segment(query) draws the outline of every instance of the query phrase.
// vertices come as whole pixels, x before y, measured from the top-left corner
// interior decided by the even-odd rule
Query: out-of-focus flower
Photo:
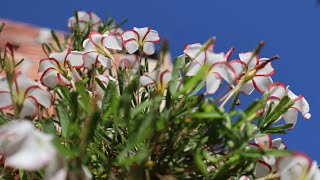
[[[239,180],[249,180],[251,179],[246,176],[241,176]]]
[[[297,121],[298,116],[298,112],[301,112],[303,116],[306,119],[308,119],[312,116],[309,112],[310,108],[308,103],[302,94],[298,96],[296,95],[291,91],[290,91],[286,85],[280,82],[276,82],[270,85],[269,85],[268,89],[270,93],[266,103],[268,104],[267,109],[271,102],[275,103],[274,104],[273,108],[277,105],[284,96],[288,96],[294,103],[294,105],[289,108],[287,112],[283,116],[287,124],[292,123],[294,128]]]
[[[138,56],[136,55],[129,55],[127,54],[122,56],[120,61],[119,62],[119,67],[130,72],[130,73],[134,75],[135,74],[138,72],[140,65],[138,58]]]
[[[153,85],[155,85],[158,90],[158,91],[163,93],[164,91],[168,86],[170,81],[171,81],[172,77],[171,72],[167,70],[163,70],[165,71],[155,71],[148,73],[146,73],[140,77],[140,84],[145,87]]]
[[[67,180],[65,179],[75,180],[79,179],[79,174],[83,180],[90,180],[92,179],[92,175],[91,173],[86,166],[82,165],[80,171],[75,175],[71,170],[70,172],[64,161],[63,157],[57,156],[55,158],[50,161],[45,170],[45,179],[48,180]]]
[[[270,135],[264,135],[255,138],[255,143],[249,143],[249,147],[252,148],[259,148],[264,150],[273,149],[284,150],[287,148],[285,144],[283,144],[283,142],[281,138],[277,138],[273,140],[272,139]],[[276,160],[277,158],[271,155],[267,156],[265,155],[260,158],[256,164],[255,172],[255,176],[258,178],[261,178],[266,176],[270,173],[276,171]]]
[[[249,53],[241,53],[239,54],[240,60],[233,60],[228,63],[233,67],[236,72],[237,76],[239,80],[243,78],[247,73],[247,82],[241,87],[241,91],[246,94],[250,95],[254,90],[255,89],[261,93],[264,93],[267,89],[269,85],[273,82],[270,76],[272,76],[275,72],[270,61],[271,60],[267,58],[263,58],[259,59],[257,55],[253,57],[253,53],[251,52],[247,52]]]
[[[108,50],[122,50],[122,40],[120,35],[117,35],[110,32],[106,32],[106,33],[102,35],[95,31],[89,34],[89,38],[84,41],[83,43],[84,51],[83,49],[84,66],[89,69],[91,69],[93,64],[94,65],[100,61],[101,65],[109,69],[112,67],[112,63],[114,59],[110,51]]]
[[[7,79],[4,77],[0,78],[0,110],[9,109],[14,107],[18,110],[20,118],[29,117],[33,118],[38,115],[39,111],[39,103],[46,108],[50,107],[53,100],[53,95],[49,92],[42,89],[38,86],[38,83],[28,78],[20,72],[15,75],[13,80],[12,89],[12,96],[11,98],[10,88]]]
[[[49,57],[44,59],[40,60],[39,71],[42,75],[40,79],[41,83],[45,86],[51,88],[55,87],[58,84],[62,84],[68,86],[72,85],[71,84],[71,80],[75,82],[78,78],[78,74],[77,73],[73,68],[77,69],[78,68],[82,68],[84,64],[83,60],[82,55],[80,52],[76,51],[71,51],[70,49],[66,49],[65,51],[58,53],[51,53]]]
[[[49,163],[55,155],[56,151],[54,147],[51,142],[52,136],[44,133],[35,128],[32,122],[27,120],[16,120],[0,127],[0,148],[4,155],[5,159],[5,166],[7,166],[19,169],[32,170],[38,170]]]
[[[100,81],[104,86],[106,89],[110,81],[114,81],[116,84],[118,93],[120,94],[119,84],[117,80],[111,76],[107,75],[108,76],[100,75],[96,76],[95,78],[100,80]],[[102,104],[102,101],[105,94],[105,90],[98,84],[96,82],[95,87],[95,95],[97,102],[98,107],[101,108]]]
[[[155,48],[154,43],[160,41],[160,38],[158,32],[154,30],[151,30],[149,27],[139,28],[134,27],[133,30],[129,30],[124,32],[122,36],[124,42],[124,46],[128,53],[132,54],[141,49],[145,55],[151,55],[155,53]]]
[[[280,178],[280,179],[289,180],[296,180],[301,179],[316,180],[320,179],[320,173],[316,162],[312,162],[312,160],[306,155],[302,153],[298,152],[294,152],[292,155],[279,158],[276,164]]]
[[[84,33],[88,30],[87,27],[91,28],[89,29],[95,31],[99,30],[99,28],[103,26],[103,24],[101,20],[95,13],[91,12],[82,11],[78,11],[77,13],[79,22],[79,30],[83,33]],[[68,18],[68,28],[72,30],[74,30],[74,29],[76,25],[76,18],[75,16]]]
[[[206,46],[202,45],[198,43],[186,46],[184,51],[185,55],[189,57],[192,61],[186,65],[188,68],[186,76],[195,76],[204,65],[208,65],[210,67],[206,75],[206,79],[207,93],[213,94],[217,91],[220,86],[222,79],[226,80],[228,83],[232,83],[236,77],[236,73],[232,66],[225,62],[225,57],[224,53],[217,53],[213,52],[213,44]]]

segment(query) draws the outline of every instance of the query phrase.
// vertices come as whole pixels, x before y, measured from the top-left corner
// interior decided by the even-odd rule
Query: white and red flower
[[[207,93],[213,94],[217,91],[220,86],[222,79],[226,80],[228,83],[232,83],[236,77],[236,73],[232,66],[225,62],[226,57],[224,53],[217,53],[213,52],[213,44],[206,47],[198,43],[186,46],[184,51],[185,55],[189,57],[192,61],[186,65],[188,68],[186,76],[195,76],[204,65],[211,66],[207,73],[206,78]],[[179,56],[182,57],[184,56]]]
[[[139,28],[134,27],[133,30],[129,30],[124,32],[122,35],[123,40],[125,49],[126,49],[129,54],[132,54],[141,49],[145,55],[151,55],[155,53],[155,48],[154,43],[159,42],[160,38],[158,32],[154,30],[151,30],[149,27]]]
[[[79,28],[82,33],[84,33],[88,30],[87,27],[94,31],[100,30],[98,29],[103,26],[103,24],[101,20],[95,13],[91,12],[82,11],[78,11],[77,14],[79,22]],[[72,30],[75,28],[76,24],[76,18],[75,16],[68,18],[68,28]]]
[[[116,79],[109,75],[105,76],[106,75],[99,75],[94,78],[101,80],[100,81],[104,86],[106,89],[110,81],[114,81],[116,83],[117,89],[117,90],[120,96],[119,82],[118,84],[118,81]],[[102,104],[102,100],[103,100],[105,94],[105,90],[98,84],[96,82],[95,87],[95,95],[97,102],[98,107],[101,108]]]
[[[136,74],[138,71],[140,67],[140,65],[139,60],[137,55],[131,54],[133,55],[129,54],[127,54],[122,56],[120,61],[119,62],[119,67],[123,69],[123,70],[127,70],[132,74]]]
[[[269,85],[273,83],[273,82],[270,76],[271,76],[276,72],[273,68],[271,63],[268,58],[263,58],[259,59],[257,55],[253,57],[253,53],[252,52],[249,52],[245,53],[241,53],[239,54],[240,60],[233,60],[228,63],[235,69],[238,79],[238,80],[242,79],[245,75],[246,74],[248,74],[249,78],[249,80],[241,87],[241,91],[246,94],[250,95],[254,90],[255,89],[261,93],[263,93],[267,90]]]
[[[268,89],[270,93],[268,98],[267,101],[268,107],[272,101],[273,102],[275,107],[280,101],[284,96],[288,96],[294,103],[294,105],[290,107],[288,111],[283,116],[287,124],[292,123],[294,128],[297,121],[298,116],[298,112],[301,112],[303,116],[306,119],[308,119],[312,116],[309,112],[310,108],[308,103],[304,97],[304,95],[298,95],[300,96],[295,95],[292,91],[290,91],[286,85],[280,82],[276,82],[270,85],[269,85]]]
[[[320,171],[319,171],[317,163],[314,161],[313,163],[312,161],[308,156],[302,153],[298,152],[294,152],[292,155],[279,158],[276,164],[280,178],[285,180],[290,179],[294,180],[297,179],[301,179],[316,180],[320,179]]]
[[[78,76],[77,72],[72,68],[79,69],[77,68],[82,68],[84,64],[83,60],[82,55],[80,52],[76,51],[71,51],[70,49],[66,49],[65,51],[58,53],[51,53],[49,57],[44,59],[40,60],[39,71],[42,75],[40,79],[41,83],[45,86],[51,88],[55,87],[58,84],[62,84],[67,86],[71,85],[71,80],[73,81],[77,81],[78,77]]]
[[[155,85],[158,90],[162,91],[166,88],[167,88],[172,78],[172,75],[170,71],[166,70],[162,71],[155,71],[148,73],[146,73],[140,77],[140,84],[145,87]]]
[[[255,138],[255,142],[253,143],[254,142],[249,143],[249,147],[252,148],[259,148],[264,150],[273,149],[284,150],[287,148],[285,144],[283,144],[283,142],[281,138],[277,138],[273,140],[272,139],[270,135],[264,135]],[[255,175],[257,178],[261,178],[266,176],[270,173],[276,171],[276,162],[277,158],[273,156],[270,155],[268,156],[265,155],[261,157],[256,164],[255,171]]]
[[[89,69],[91,69],[93,65],[96,65],[99,61],[101,65],[109,69],[111,69],[114,59],[110,51],[111,50],[122,50],[122,41],[121,36],[110,32],[106,32],[106,33],[102,35],[95,31],[90,33],[88,39],[86,39],[83,43],[84,51],[83,49],[84,66]]]
[[[28,170],[38,170],[49,163],[55,156],[56,151],[51,141],[53,138],[51,135],[43,133],[35,127],[31,121],[25,120],[16,120],[11,122],[0,127],[0,150],[3,154],[5,159],[5,165],[14,168]]]
[[[19,112],[19,118],[29,117],[33,118],[37,116],[39,112],[40,104],[46,108],[50,108],[51,104],[53,100],[53,95],[49,92],[40,88],[38,83],[28,78],[20,72],[15,74],[12,86],[12,98],[10,91],[9,84],[6,78],[0,78],[0,110],[11,109],[16,106]]]

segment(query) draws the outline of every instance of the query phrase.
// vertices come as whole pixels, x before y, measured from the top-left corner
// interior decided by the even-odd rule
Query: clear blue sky
[[[212,36],[217,36],[216,47],[218,51],[227,51],[230,46],[236,46],[236,53],[248,51],[254,48],[261,39],[267,43],[261,55],[268,57],[279,53],[281,59],[273,64],[277,71],[273,77],[274,81],[281,81],[289,85],[292,91],[298,94],[303,93],[310,105],[312,117],[310,120],[304,120],[300,115],[296,128],[290,131],[288,135],[283,137],[290,150],[300,150],[306,153],[314,159],[320,161],[319,151],[320,147],[319,133],[320,129],[320,89],[319,81],[320,61],[320,7],[316,7],[316,0],[216,0],[201,0],[197,1],[187,0],[163,0],[159,1],[141,0],[108,0],[73,1],[61,0],[50,1],[38,0],[10,0],[1,2],[0,18],[6,18],[25,22],[41,26],[67,31],[66,23],[68,18],[73,15],[74,9],[94,11],[101,17],[107,15],[115,18],[120,21],[126,18],[130,19],[123,29],[129,29],[135,26],[140,27],[148,26],[159,31],[161,37],[169,39],[171,44],[171,51],[174,56],[181,54],[185,44],[205,41]],[[252,99],[254,97],[246,97]]]

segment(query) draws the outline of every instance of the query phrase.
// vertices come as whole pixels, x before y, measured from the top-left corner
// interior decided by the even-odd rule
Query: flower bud
[[[14,57],[13,48],[11,44],[9,43],[7,43],[5,49],[4,66],[4,70],[5,70],[9,85],[11,86],[13,82],[15,71]]]

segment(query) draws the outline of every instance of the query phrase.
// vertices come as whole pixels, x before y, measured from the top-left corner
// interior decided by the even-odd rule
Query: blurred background
[[[231,59],[238,59],[237,53],[250,51],[255,48],[259,41],[264,40],[266,44],[261,53],[260,57],[269,57],[279,54],[281,58],[273,63],[276,73],[273,77],[274,82],[280,81],[290,86],[291,90],[298,95],[303,93],[310,105],[312,117],[310,120],[304,120],[300,114],[295,129],[288,131],[288,135],[281,136],[290,150],[300,150],[319,162],[320,158],[318,154],[320,147],[320,95],[320,48],[320,9],[315,0],[306,1],[298,0],[267,0],[263,1],[251,0],[203,0],[199,1],[183,0],[164,0],[160,1],[140,0],[130,1],[111,0],[107,1],[97,0],[87,1],[83,0],[73,1],[57,0],[53,1],[33,0],[23,1],[19,0],[1,1],[0,22],[15,21],[21,30],[9,30],[11,38],[15,38],[18,44],[23,35],[34,36],[40,42],[48,36],[44,30],[41,34],[31,31],[32,27],[21,23],[31,24],[36,29],[47,28],[67,32],[67,19],[73,15],[75,10],[93,11],[105,20],[105,17],[113,17],[119,22],[127,18],[130,20],[121,28],[126,30],[135,27],[142,27],[149,26],[159,32],[162,39],[168,39],[170,44],[170,50],[173,58],[182,54],[184,45],[198,42],[203,43],[212,36],[216,36],[215,51],[227,51],[232,46],[237,48]],[[241,99],[246,99],[244,103],[260,96],[256,91],[253,96],[246,97],[242,94]],[[4,44],[9,34],[1,33],[0,38],[0,44]],[[24,51],[31,54],[41,48],[35,48],[25,47]],[[35,59],[40,55],[34,54]],[[19,36],[15,36],[18,32]],[[272,136],[276,138],[280,136]]]

